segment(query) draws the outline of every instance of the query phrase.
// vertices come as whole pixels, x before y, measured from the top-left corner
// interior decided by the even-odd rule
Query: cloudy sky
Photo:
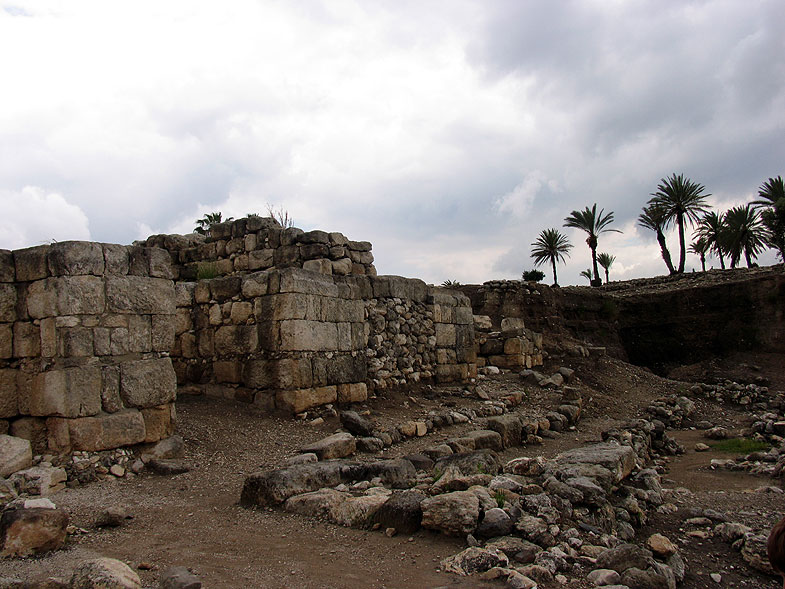
[[[620,279],[661,274],[665,271],[653,233],[635,227],[636,217],[661,178],[676,172],[703,184],[720,210],[752,199],[765,179],[785,173],[785,3],[780,0],[633,1],[439,0],[235,0],[225,3],[198,1],[0,0],[0,247],[12,249],[68,238],[127,243],[154,233],[191,232],[195,219],[212,210],[236,217],[283,206],[301,228],[340,231],[352,239],[373,241],[377,271],[440,282],[448,278],[470,284],[496,278],[516,278],[532,265],[529,246],[543,228],[560,227],[570,211],[593,204],[615,213],[617,233],[601,236],[599,249],[617,255],[610,277]],[[565,229],[575,247],[559,274],[561,284],[583,283],[578,273],[590,265],[589,250],[578,230]]]

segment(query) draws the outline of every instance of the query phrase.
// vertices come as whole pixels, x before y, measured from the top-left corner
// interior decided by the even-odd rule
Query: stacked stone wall
[[[306,232],[296,227],[283,228],[274,219],[254,216],[213,225],[206,236],[196,234],[188,235],[153,235],[144,242],[145,246],[162,248],[169,251],[180,280],[194,280],[270,269],[295,267],[329,275],[376,275],[371,243],[366,241],[351,241],[341,233],[316,230]]]
[[[167,252],[152,248],[83,242],[64,242],[13,251],[0,251],[0,427],[15,436],[29,439],[38,451],[99,450],[132,444],[157,441],[171,434],[174,423],[175,376],[168,353],[174,343],[173,319],[175,308],[173,273]]]
[[[419,281],[389,276],[330,276],[291,267],[177,285],[176,338],[172,353],[180,384],[196,383],[209,394],[224,396],[296,413],[327,403],[356,402],[366,400],[369,387],[375,390],[432,378],[440,382],[464,381],[475,375],[473,332],[468,298],[458,293],[447,293]]]

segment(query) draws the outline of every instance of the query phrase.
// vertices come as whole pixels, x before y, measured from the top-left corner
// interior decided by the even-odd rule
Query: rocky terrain
[[[783,512],[782,477],[785,373],[782,354],[752,353],[680,368],[669,380],[594,350],[576,351],[550,358],[540,373],[488,369],[469,387],[433,387],[388,391],[350,407],[328,407],[293,419],[250,410],[248,404],[178,393],[178,438],[153,448],[77,454],[61,465],[52,456],[37,456],[38,469],[63,469],[66,480],[41,482],[41,477],[11,476],[3,501],[21,508],[41,491],[69,518],[62,549],[15,558],[6,542],[0,566],[0,587],[80,587],[79,581],[115,558],[146,587],[432,587],[780,587],[765,563],[762,540]],[[712,446],[718,439],[744,436],[766,442],[765,449],[742,455],[724,453]]]

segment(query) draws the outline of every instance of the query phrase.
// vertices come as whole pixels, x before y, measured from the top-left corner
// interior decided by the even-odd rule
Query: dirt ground
[[[327,417],[322,425],[262,414],[252,406],[220,399],[183,395],[177,400],[178,428],[185,441],[191,472],[170,477],[147,474],[121,479],[112,478],[59,492],[52,499],[71,514],[73,524],[84,531],[72,536],[65,550],[29,560],[0,560],[0,576],[39,580],[52,576],[67,577],[76,562],[101,555],[121,559],[137,570],[146,587],[157,587],[161,571],[172,565],[186,565],[202,579],[205,587],[326,588],[371,587],[377,588],[498,587],[502,585],[441,573],[439,561],[465,548],[465,542],[422,530],[411,536],[386,537],[382,532],[347,529],[280,511],[247,509],[237,506],[244,478],[256,470],[275,467],[306,444],[331,434],[340,426],[336,417]],[[672,434],[688,449],[685,455],[670,460],[663,486],[681,490],[673,495],[680,511],[670,515],[654,514],[639,535],[640,542],[656,530],[677,541],[689,567],[683,588],[734,587],[780,588],[782,582],[751,570],[730,546],[714,540],[686,536],[691,529],[685,522],[695,508],[712,508],[765,534],[785,510],[785,494],[753,492],[757,487],[782,484],[744,474],[713,471],[707,467],[715,452],[694,453],[701,432],[686,430]],[[564,433],[542,445],[506,450],[502,459],[525,455],[553,456],[568,448],[599,440],[602,431],[626,419],[643,415],[642,410],[655,397],[685,390],[684,383],[659,378],[647,370],[605,357],[573,362],[587,406],[577,430]],[[382,426],[425,415],[430,408],[482,404],[475,390],[451,387],[381,395],[364,405]],[[508,373],[480,380],[477,386],[493,398],[515,390],[527,394],[521,411],[541,416],[559,400],[555,393],[523,385],[518,374]],[[767,379],[773,388],[785,389],[785,357],[773,355],[746,355],[722,362],[728,373],[739,370]],[[458,434],[468,426],[454,426],[396,445],[382,453],[384,457],[404,455]],[[697,400],[700,414],[717,423],[740,426],[746,423],[743,412]],[[124,506],[133,517],[116,529],[97,529],[92,525],[98,512],[110,506]],[[697,366],[682,370],[679,378],[704,377],[707,367]],[[574,580],[568,586],[576,589],[590,586],[586,581]],[[723,575],[719,584],[709,579],[710,572]]]

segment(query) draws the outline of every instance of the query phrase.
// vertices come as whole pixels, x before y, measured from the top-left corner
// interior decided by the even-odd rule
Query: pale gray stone
[[[70,589],[91,589],[100,588],[123,589],[141,589],[142,585],[138,575],[124,563],[118,560],[110,558],[99,558],[79,564],[75,569],[70,581]]]
[[[5,478],[15,472],[26,469],[32,466],[32,450],[30,441],[20,438],[7,435],[0,435],[0,478]]]

